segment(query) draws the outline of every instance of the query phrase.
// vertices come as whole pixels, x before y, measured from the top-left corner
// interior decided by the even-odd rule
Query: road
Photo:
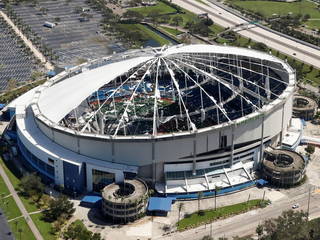
[[[313,48],[294,41],[285,37],[276,34],[260,27],[256,26],[256,27],[240,31],[239,34],[247,38],[250,38],[255,41],[264,43],[268,46],[285,54],[293,57],[301,61],[320,69],[320,51]],[[217,5],[205,0],[202,1],[206,3],[206,5],[202,3],[195,0],[172,0],[172,2],[192,12],[198,14],[206,12],[209,16],[215,23],[224,27],[232,27],[239,24],[247,23],[247,21],[229,12]]]
[[[54,68],[54,67],[45,57],[33,44],[19,29],[13,22],[4,12],[0,10],[0,14],[8,24],[8,25],[12,27],[18,37],[19,37],[23,40],[27,47],[29,47],[33,53],[36,58],[37,58],[43,63],[47,70],[53,70]]]
[[[212,225],[212,231],[214,239],[224,236],[230,238],[233,236],[244,236],[254,234],[256,229],[257,225],[267,219],[276,217],[280,215],[282,211],[287,209],[291,209],[293,204],[299,203],[300,207],[294,211],[303,210],[307,211],[308,199],[308,191],[293,198],[287,198],[283,200],[276,201],[276,202],[263,209],[254,210],[249,212],[226,219],[215,222]],[[193,240],[200,239],[206,235],[210,235],[210,225],[205,226],[201,226],[195,229],[190,230],[182,232],[176,232],[165,237],[158,237],[166,240]],[[320,198],[320,193],[312,192],[310,200],[310,219],[320,217],[320,208],[319,204]]]
[[[14,188],[8,177],[5,172],[1,164],[0,166],[0,174],[2,177],[9,190],[13,197],[16,203],[27,223],[34,235],[36,239],[37,240],[43,240],[43,238],[33,221],[23,204],[20,198]]]

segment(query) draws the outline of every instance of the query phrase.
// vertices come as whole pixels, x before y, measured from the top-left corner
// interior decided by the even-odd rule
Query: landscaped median
[[[268,205],[270,202],[266,200],[257,199],[255,200],[251,200],[247,202],[244,202],[233,205],[225,206],[217,209],[201,210],[191,214],[187,214],[184,218],[177,223],[177,230],[182,231],[188,229],[197,227],[204,224],[210,223],[216,220],[225,218],[252,210],[258,208],[262,208]]]

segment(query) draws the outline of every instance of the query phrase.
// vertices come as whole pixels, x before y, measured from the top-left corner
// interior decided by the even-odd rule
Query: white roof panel
[[[39,89],[40,86],[38,86],[32,89],[15,99],[6,106],[9,108],[15,108],[19,105],[23,105],[25,106],[29,105],[32,100],[33,97],[37,89]]]
[[[134,67],[150,59],[150,55],[145,57],[139,57],[108,64],[104,66],[89,70],[77,75],[76,75],[42,90],[38,103],[41,113],[53,122],[58,123],[62,118],[76,107],[86,98],[105,84]]]

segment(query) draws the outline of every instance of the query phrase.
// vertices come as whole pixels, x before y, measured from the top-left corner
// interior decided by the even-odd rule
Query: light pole
[[[310,205],[311,191],[311,186],[309,189],[308,199],[307,212],[307,219],[309,222],[309,217]]]

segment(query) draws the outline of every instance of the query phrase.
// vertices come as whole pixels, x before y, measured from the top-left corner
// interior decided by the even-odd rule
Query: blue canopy
[[[149,201],[148,210],[149,211],[163,211],[167,212],[172,210],[171,209],[172,201],[176,199],[175,198],[167,197],[166,198],[162,197],[150,197]]]
[[[88,196],[83,197],[81,201],[81,203],[87,203],[94,204],[98,202],[103,198],[99,196],[86,195]]]
[[[47,72],[47,76],[52,77],[56,75],[56,72],[52,70]]]
[[[263,179],[259,179],[255,182],[259,185],[264,185],[268,184],[268,181]]]

